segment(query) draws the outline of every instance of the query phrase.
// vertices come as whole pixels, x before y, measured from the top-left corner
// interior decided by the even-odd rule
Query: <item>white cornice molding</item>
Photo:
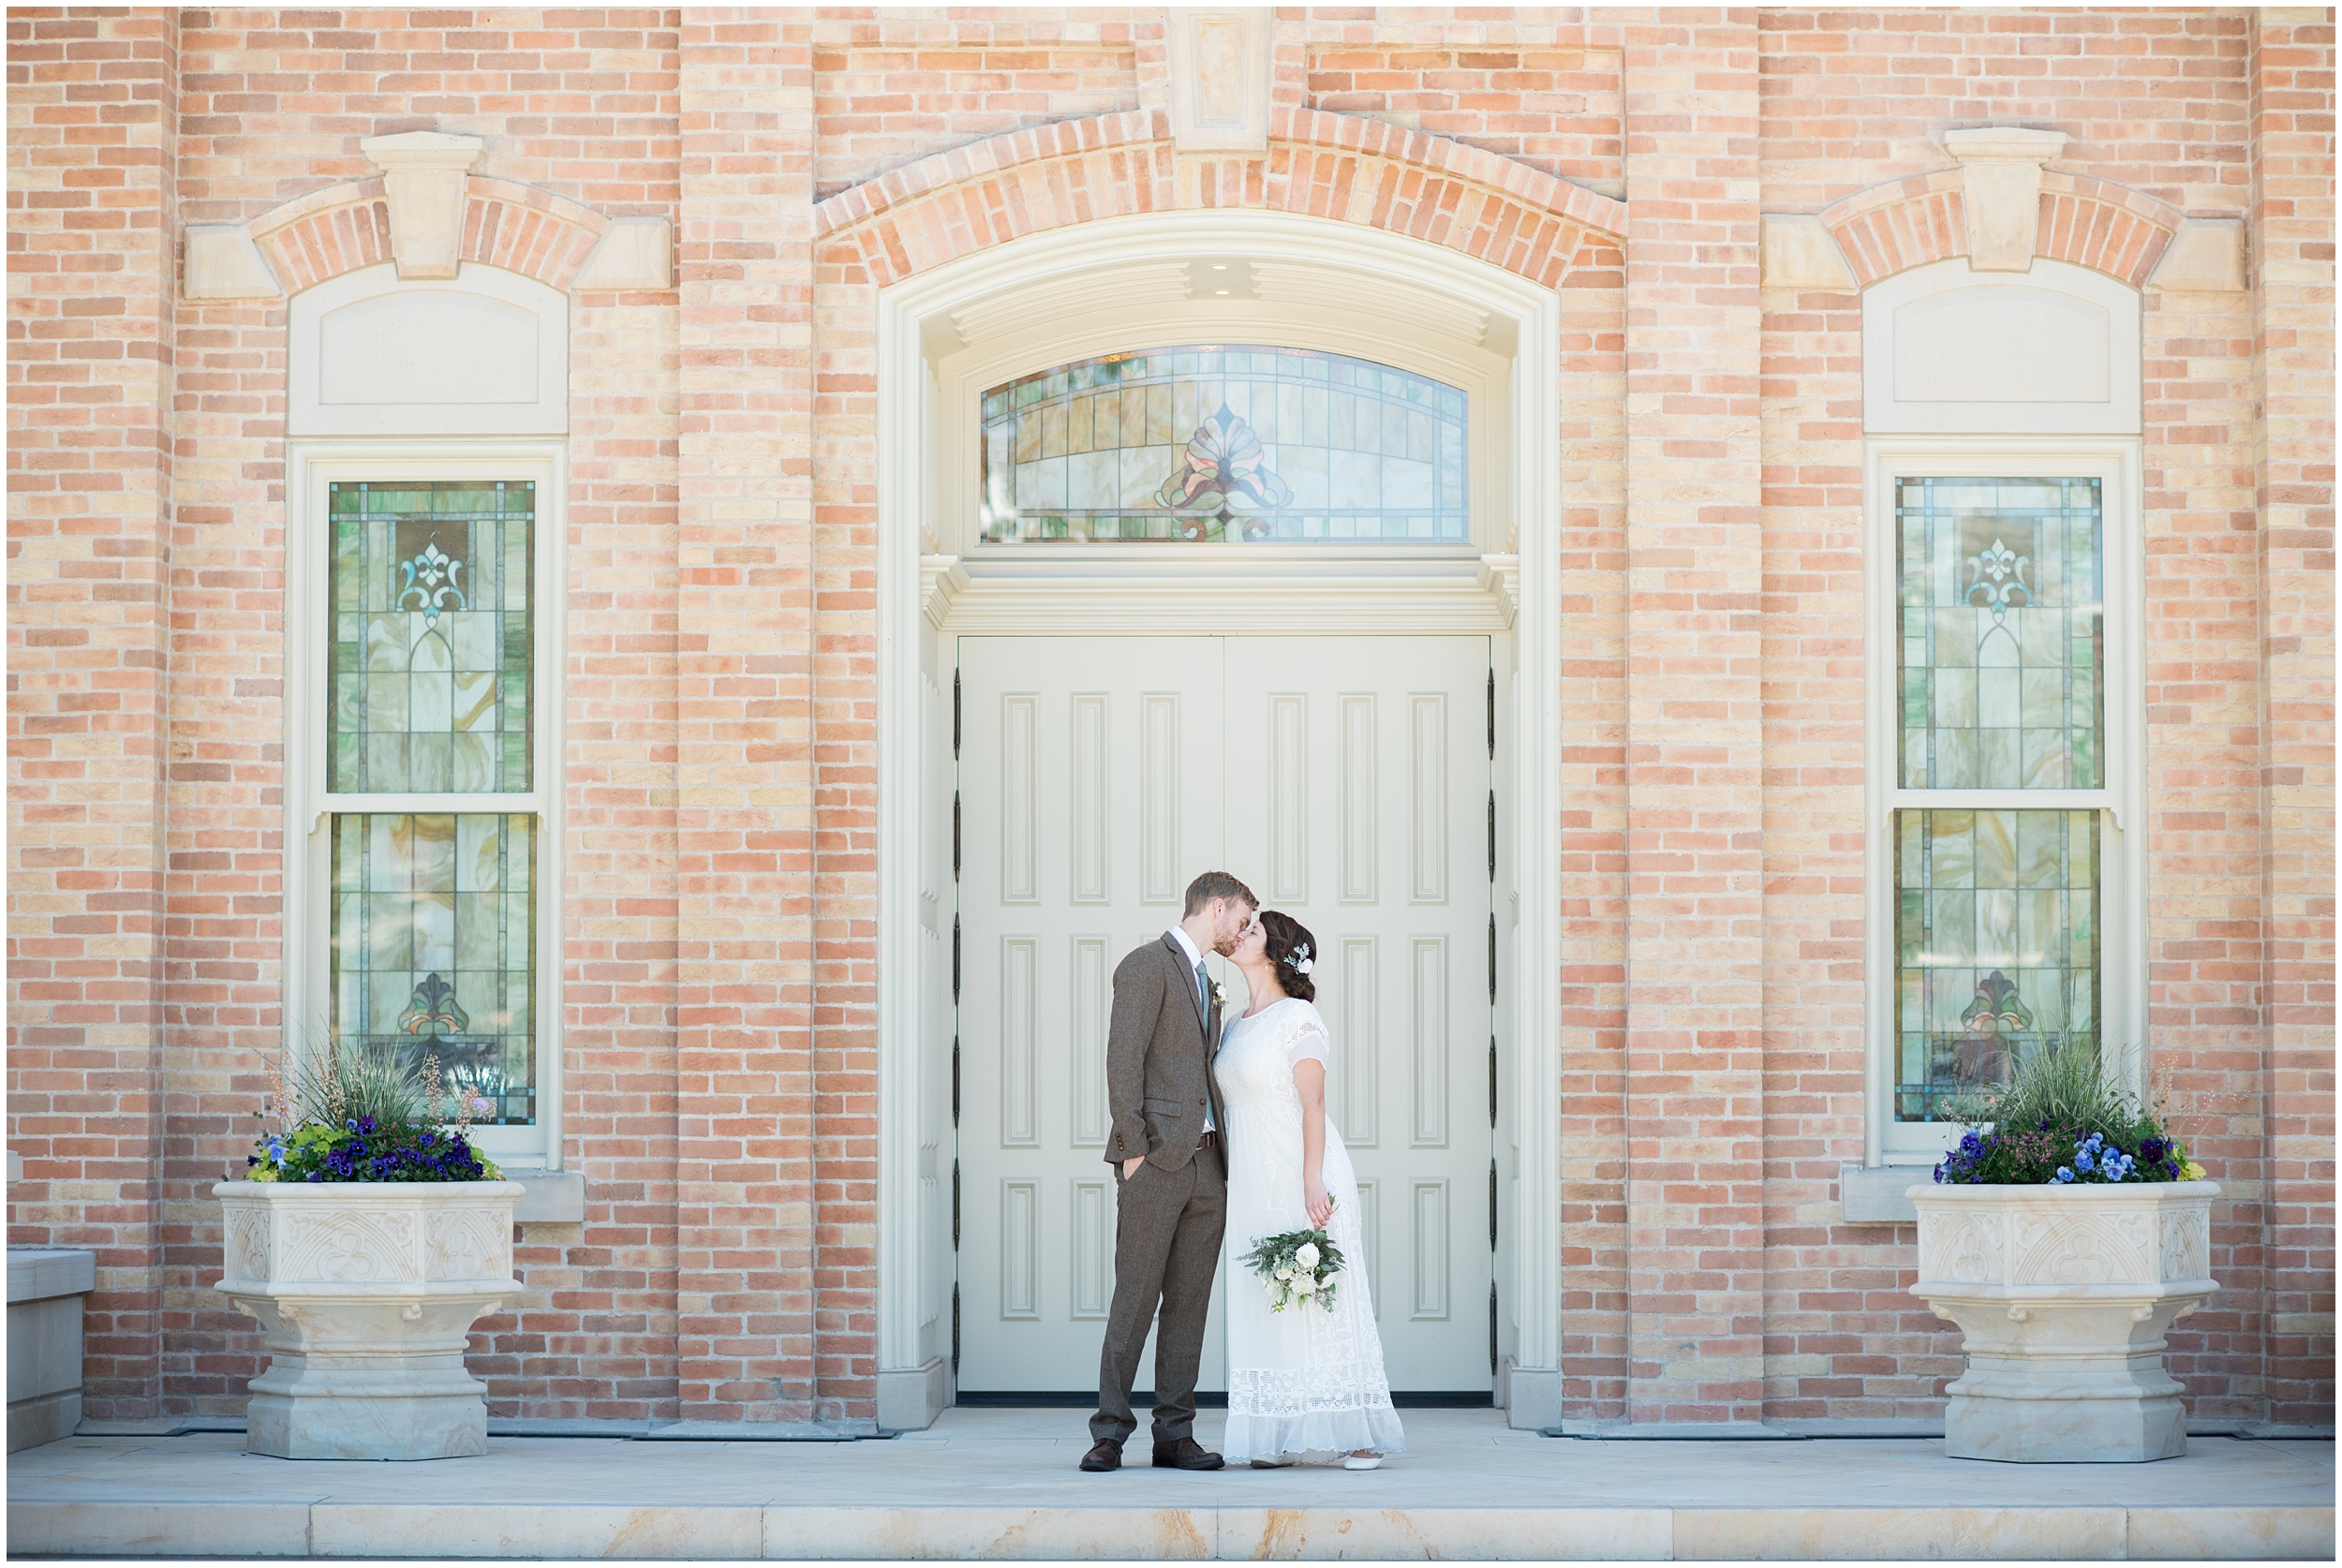
[[[1082,547],[1079,559],[986,559],[929,555],[920,561],[925,616],[940,630],[955,634],[1010,633],[1163,635],[1494,633],[1510,628],[1518,566],[1490,568],[1512,557],[1456,558],[1417,563],[1313,558],[1298,553],[1229,555],[1187,563],[1141,547]],[[1101,552],[1129,548],[1131,556],[1101,565]]]

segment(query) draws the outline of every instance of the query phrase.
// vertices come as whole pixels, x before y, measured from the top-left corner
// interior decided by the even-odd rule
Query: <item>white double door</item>
[[[1185,884],[1205,869],[1227,869],[1320,938],[1313,981],[1336,1043],[1328,1104],[1359,1174],[1368,1270],[1393,1389],[1476,1393],[1490,1387],[1491,1096],[1490,1081],[1489,638],[1487,637],[960,638],[960,804],[959,1389],[974,1393],[1093,1389],[1113,1280],[1116,1188],[1104,1154],[1109,1133],[1104,1065],[1114,969],[1129,951],[1178,923]],[[1225,1294],[1256,1280],[1217,1281],[1200,1386],[1223,1389]],[[1240,1010],[1245,985],[1231,964],[1208,960]],[[1151,1345],[1138,1382],[1152,1384]]]

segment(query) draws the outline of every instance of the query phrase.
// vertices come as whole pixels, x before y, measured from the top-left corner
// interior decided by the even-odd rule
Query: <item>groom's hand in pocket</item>
[[[1125,1160],[1121,1164],[1122,1176],[1126,1181],[1134,1176],[1136,1169],[1143,1163],[1144,1156],[1135,1156]]]

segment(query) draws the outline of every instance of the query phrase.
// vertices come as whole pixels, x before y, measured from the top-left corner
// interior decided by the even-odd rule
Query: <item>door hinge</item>
[[[1491,1129],[1496,1129],[1498,1122],[1498,1058],[1496,1038],[1491,1034],[1489,1049],[1489,1111]],[[956,1041],[955,1045],[955,1125],[956,1125]]]
[[[1496,878],[1497,837],[1496,804],[1492,788],[1488,791],[1486,821],[1487,860],[1489,880],[1493,883]]]
[[[953,930],[951,961],[952,969],[952,997],[956,1003],[959,1000],[961,990],[961,922],[956,913]]]
[[[1497,933],[1495,917],[1491,911],[1488,925],[1488,989],[1490,1001],[1493,1004],[1497,998]],[[956,997],[956,985],[954,993]]]
[[[1494,676],[1492,667],[1487,675],[1487,738],[1488,755],[1492,762],[1494,756],[1496,734],[1496,699]]]
[[[959,1161],[955,1158],[953,1169],[952,1206],[952,1226],[953,1247],[956,1253],[959,1250],[961,1243],[961,1174]]]
[[[953,756],[956,759],[960,755],[962,741],[962,680],[960,672],[956,668],[954,674],[953,700]]]
[[[1498,1316],[1496,1289],[1492,1282],[1490,1295],[1489,1321],[1490,1369],[1492,1378],[1498,1369]]]
[[[959,1038],[955,1034],[952,1047],[951,1069],[951,1114],[953,1126],[957,1129],[961,1116],[961,1051]],[[1493,1063],[1493,1042],[1491,1047],[1491,1063]],[[1493,1090],[1491,1090],[1491,1102],[1493,1106]]]
[[[951,1357],[953,1373],[956,1376],[960,1366],[961,1333],[961,1313],[959,1286],[955,1282],[952,1302]]]
[[[952,810],[953,873],[956,884],[960,880],[962,864],[962,806],[960,793],[956,789]]]
[[[1489,1235],[1491,1251],[1496,1251],[1498,1241],[1498,1168],[1496,1160],[1491,1156],[1489,1173]]]

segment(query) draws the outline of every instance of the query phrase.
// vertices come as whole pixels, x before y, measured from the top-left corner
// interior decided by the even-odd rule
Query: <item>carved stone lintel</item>
[[[1808,214],[1763,214],[1760,219],[1760,288],[1856,292],[1859,287],[1851,269],[1835,240],[1818,217]]]
[[[1268,7],[1174,7],[1166,11],[1174,151],[1179,153],[1266,150],[1267,141],[1273,11]]]
[[[662,291],[672,288],[672,222],[666,215],[623,216],[612,219],[570,285],[572,292]]]
[[[190,301],[272,299],[282,297],[284,289],[247,229],[241,225],[190,225],[185,229],[182,296]]]
[[[385,175],[393,257],[401,279],[455,278],[459,268],[467,177],[484,156],[485,143],[481,138],[432,131],[418,131],[362,140],[361,150]]]
[[[2061,132],[1997,126],[1948,131],[1943,135],[1943,149],[1962,166],[1970,268],[1978,272],[2027,272],[2032,264],[2038,227],[2038,204],[2042,168],[2061,152],[2068,139]]]
[[[2241,218],[2189,218],[2182,224],[2149,279],[2149,288],[2168,291],[2242,292],[2246,288],[2246,233]]]

